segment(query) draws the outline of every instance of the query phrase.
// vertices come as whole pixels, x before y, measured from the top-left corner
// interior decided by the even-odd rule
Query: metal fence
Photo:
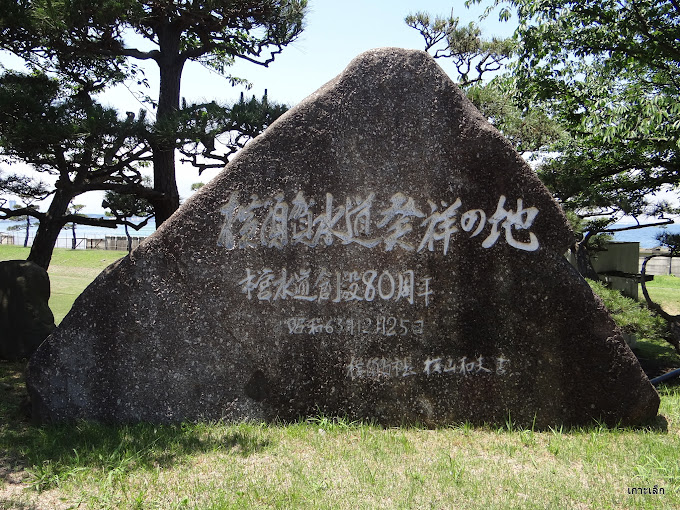
[[[55,245],[56,248],[79,249],[87,249],[116,250],[123,251],[127,250],[128,240],[126,236],[75,237],[75,241],[71,235],[60,235]],[[25,241],[25,234],[17,234],[4,232],[0,232],[0,244],[23,246]],[[136,248],[146,237],[132,237],[132,249]],[[29,236],[27,246],[31,247],[35,236]]]

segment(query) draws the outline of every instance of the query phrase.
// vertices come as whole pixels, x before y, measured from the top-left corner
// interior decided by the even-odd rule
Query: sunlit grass
[[[651,299],[660,304],[665,311],[673,315],[680,315],[680,278],[675,276],[667,275],[656,275],[653,280],[646,283],[647,288]],[[639,294],[643,300],[642,290],[640,289]]]
[[[0,481],[0,508],[53,508],[57,504],[85,509],[182,508],[301,508],[305,509],[394,508],[646,508],[680,508],[680,469],[677,452],[680,447],[680,392],[677,387],[662,386],[661,417],[649,427],[637,429],[609,428],[597,424],[572,429],[556,428],[543,431],[515,427],[510,419],[504,425],[476,427],[465,423],[433,430],[416,427],[384,428],[371,424],[320,416],[290,424],[236,423],[205,423],[173,425],[138,424],[115,426],[89,423],[36,427],[19,418],[20,414],[10,409],[21,402],[21,365],[4,363],[0,365],[0,384],[9,384],[18,393],[0,417],[0,470],[22,480],[20,485]],[[665,494],[630,495],[627,489],[636,487],[652,489],[663,487]]]
[[[68,312],[77,297],[104,268],[127,254],[123,251],[95,250],[73,250],[56,247],[48,270],[51,286],[51,294],[49,305],[55,317],[55,323],[59,324]],[[30,249],[11,245],[0,245],[0,260],[23,260],[28,256]]]

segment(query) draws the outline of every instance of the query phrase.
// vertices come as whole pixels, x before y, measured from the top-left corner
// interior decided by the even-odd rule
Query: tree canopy
[[[16,174],[0,176],[0,193],[44,198],[51,195],[51,205],[45,213],[35,208],[12,209],[0,198],[0,217],[9,218],[28,214],[41,222],[29,258],[46,268],[59,232],[66,223],[137,226],[127,218],[97,219],[68,213],[68,206],[76,196],[91,191],[109,191],[152,203],[158,226],[180,205],[175,173],[175,151],[200,170],[224,166],[229,157],[288,108],[263,98],[223,105],[212,102],[197,104],[180,103],[180,85],[185,62],[193,60],[210,67],[235,84],[243,81],[227,74],[228,67],[238,58],[266,66],[301,32],[306,0],[283,0],[239,1],[105,0],[96,4],[82,0],[0,0],[0,49],[10,51],[24,59],[31,73],[5,72],[0,78],[0,157],[6,162],[22,161],[57,180],[53,187]],[[133,79],[142,87],[148,82],[136,62],[145,60],[157,63],[160,80],[158,96],[146,98],[155,110],[150,116],[144,110],[123,114],[96,101],[98,94],[115,84]],[[143,168],[153,167],[153,188],[142,182]]]
[[[102,85],[138,76],[139,70],[133,61],[153,61],[159,69],[159,90],[154,103],[159,136],[150,138],[156,196],[150,199],[154,206],[157,225],[168,218],[180,204],[175,175],[175,151],[179,143],[176,137],[161,136],[177,128],[182,72],[187,61],[198,61],[231,79],[234,84],[240,80],[226,74],[229,67],[237,57],[266,67],[284,47],[298,37],[302,30],[306,0],[244,0],[235,2],[228,0],[104,0],[94,3],[88,0],[65,0],[58,2],[39,0],[0,0],[0,47],[21,56],[35,68],[55,70],[73,77],[80,75],[96,77]]]
[[[29,163],[40,174],[52,176],[53,186],[26,176],[13,174],[0,176],[0,195],[13,195],[25,201],[26,207],[12,208],[0,197],[0,218],[34,217],[40,221],[29,259],[47,268],[58,236],[65,224],[83,224],[116,228],[120,224],[137,229],[145,225],[154,214],[147,205],[160,193],[149,186],[143,172],[152,159],[150,140],[158,136],[159,126],[147,121],[144,109],[137,115],[130,112],[121,120],[116,110],[102,106],[88,93],[86,87],[67,87],[64,82],[41,74],[6,73],[0,76],[0,161]],[[254,98],[246,101],[243,97],[233,105],[206,104],[186,106],[175,115],[182,116],[181,129],[172,134],[180,143],[184,155],[200,169],[224,166],[228,157],[257,135],[286,110],[285,106],[269,101],[265,95],[260,101]],[[122,197],[112,219],[92,217],[69,213],[69,206],[76,197],[91,191],[107,191],[111,193],[108,203],[114,204],[112,197]],[[44,212],[28,204],[51,196],[49,208]],[[139,224],[132,221],[131,216],[142,216]],[[137,209],[131,212],[130,203]]]
[[[0,218],[12,218],[25,215],[37,218],[40,223],[28,258],[44,268],[48,267],[56,239],[66,223],[116,227],[116,221],[92,218],[69,212],[69,206],[75,197],[90,191],[114,190],[151,198],[158,193],[143,185],[140,166],[150,158],[146,141],[148,127],[143,114],[136,118],[132,114],[122,121],[115,110],[103,106],[94,100],[85,86],[67,87],[65,82],[40,74],[6,73],[0,76],[0,161],[28,163],[39,173],[52,176],[55,183],[53,187],[29,177],[11,174],[0,178],[0,193],[35,199],[52,197],[46,213],[29,206],[17,209],[7,207],[6,200],[0,200]]]
[[[201,173],[208,169],[223,168],[228,162],[231,156],[244,147],[246,143],[260,134],[273,122],[288,110],[288,106],[269,100],[266,89],[263,96],[259,101],[254,95],[247,101],[242,92],[239,101],[227,106],[212,102],[200,104],[184,105],[178,114],[175,123],[178,127],[176,136],[184,141],[179,148],[179,152],[183,156],[182,161],[191,163]]]
[[[466,88],[483,80],[484,76],[501,70],[512,54],[514,49],[514,41],[509,38],[497,38],[485,39],[479,26],[475,23],[461,24],[460,18],[453,16],[453,12],[446,18],[438,16],[432,17],[429,13],[419,12],[405,17],[405,23],[419,32],[425,43],[424,49],[435,58],[447,59],[453,63],[456,68],[458,83],[461,87]]]
[[[518,105],[516,99],[517,93],[514,79],[507,72],[507,68],[516,49],[517,43],[513,38],[485,38],[480,27],[474,22],[462,24],[460,18],[453,16],[453,11],[449,17],[432,16],[427,13],[419,12],[405,17],[406,24],[419,32],[424,41],[424,49],[437,59],[445,59],[453,63],[456,74],[452,77],[466,93],[468,97],[490,122],[494,124],[520,152],[534,152],[547,146],[562,135],[561,128],[542,110],[523,111]]]
[[[650,194],[677,186],[680,181],[678,153],[680,142],[680,5],[675,0],[511,0],[505,1],[495,0],[489,7],[501,6],[500,14],[505,19],[515,11],[518,18],[517,41],[517,59],[512,68],[519,105],[525,111],[542,110],[562,127],[565,135],[549,147],[552,156],[538,167],[538,174],[566,209],[578,211],[583,215],[607,215],[613,219],[625,214],[637,217],[643,215],[659,216],[659,223],[670,222],[664,216],[665,204],[648,204]],[[597,228],[606,229],[608,224],[598,224]],[[484,0],[469,0],[481,4]]]

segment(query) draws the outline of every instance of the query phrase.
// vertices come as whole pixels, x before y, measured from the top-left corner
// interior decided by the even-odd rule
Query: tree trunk
[[[27,260],[32,261],[46,270],[48,269],[56,242],[61,231],[65,223],[63,220],[73,196],[58,189],[54,195],[48,210],[45,216],[40,222]]]
[[[72,250],[75,250],[77,245],[76,232],[76,226],[75,222],[73,222],[71,227],[72,233]]]
[[[164,194],[161,198],[151,200],[154,210],[156,226],[157,228],[174,213],[179,206],[179,195],[176,181],[175,170],[175,152],[174,147],[166,147],[154,144],[152,145],[154,174],[154,190]]]
[[[571,248],[576,260],[577,269],[584,278],[595,280],[599,280],[599,276],[593,267],[588,250],[586,247],[584,242],[576,242]]]
[[[668,322],[670,333],[670,337],[666,339],[674,348],[679,355],[680,353],[680,316],[674,316],[664,311],[662,307],[651,299],[646,286],[646,268],[648,261],[655,257],[657,255],[651,255],[644,259],[641,269],[641,278],[640,282],[644,297],[648,307],[659,315]]]
[[[167,134],[173,130],[172,123],[172,116],[179,110],[181,77],[185,60],[180,55],[180,31],[173,27],[165,26],[159,32],[160,55],[156,60],[159,67],[160,81],[159,99],[156,115],[157,132],[161,135],[151,143],[154,171],[154,190],[163,193],[163,197],[151,201],[154,207],[156,227],[159,226],[172,215],[179,206],[179,195],[177,187],[175,169],[175,146],[176,138]]]
[[[127,239],[127,249],[128,253],[131,253],[132,247],[132,239],[129,233],[129,229],[127,224],[124,225],[125,232]]]
[[[28,244],[30,233],[30,228],[31,224],[30,221],[30,217],[28,214],[26,217],[27,224],[26,225],[26,234],[23,247],[27,247],[29,245]]]

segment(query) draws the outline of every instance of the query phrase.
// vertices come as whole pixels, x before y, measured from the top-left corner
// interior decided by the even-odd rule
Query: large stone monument
[[[639,424],[657,415],[659,398],[598,298],[563,257],[572,235],[563,214],[534,173],[426,53],[396,49],[379,49],[360,55],[342,73],[281,118],[242,152],[137,250],[102,273],[76,302],[70,314],[30,360],[28,383],[35,416],[44,422],[71,419],[167,422],[209,419],[289,420],[320,413],[375,420],[384,424],[418,423],[436,425],[463,421],[532,424],[585,424],[597,419],[608,423]]]

